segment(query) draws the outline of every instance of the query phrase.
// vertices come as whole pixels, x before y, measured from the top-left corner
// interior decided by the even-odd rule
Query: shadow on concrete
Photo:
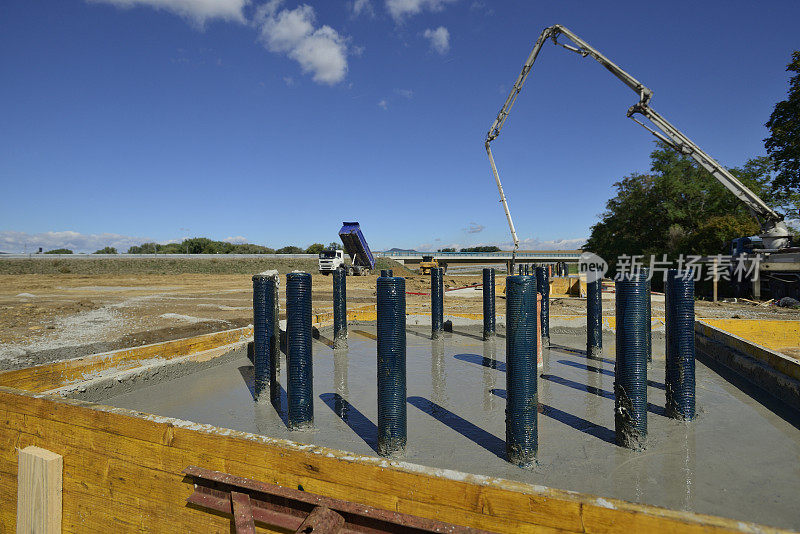
[[[276,380],[270,387],[274,387],[278,390],[274,397],[276,401],[272,403],[274,408],[280,417],[285,426],[288,428],[288,404],[287,393]],[[238,369],[253,400],[257,401],[254,384],[254,366],[240,366]],[[269,394],[266,390],[261,395]]]
[[[251,365],[237,367],[253,400],[256,400],[254,384],[254,367],[255,366]]]
[[[506,363],[498,360],[482,356],[483,355],[464,353],[466,354],[457,354],[453,356],[456,359],[470,363],[483,366],[491,369],[495,369],[501,372],[506,372]]]
[[[567,360],[558,360],[558,363],[576,368],[582,369],[587,371],[606,375],[611,377],[615,377],[615,372],[613,371],[600,368],[586,364],[584,364]],[[665,391],[667,387],[662,383],[648,380],[648,385]]]
[[[312,337],[320,341],[326,345],[330,348],[334,348],[334,341],[325,336],[320,332],[318,328],[312,326]]]
[[[588,359],[605,363],[612,365],[614,365],[616,361],[600,357],[589,357],[586,350],[575,349],[573,348],[557,344],[551,342],[550,349],[555,349],[562,352],[579,355]]]
[[[354,329],[350,331],[372,340],[377,340],[377,335],[362,330]]]
[[[336,393],[324,393],[319,396],[322,401],[357,435],[378,455],[377,439],[378,430],[376,425],[350,403],[340,395]]]
[[[543,374],[539,376],[543,379],[581,391],[590,393],[603,398],[611,400],[615,400],[615,396],[613,392],[577,382],[554,375],[547,374]],[[667,417],[665,409],[662,407],[648,402],[648,411],[656,415]]]
[[[426,334],[424,334],[413,329],[407,327],[405,331],[409,334],[411,334],[424,339],[430,340],[432,339],[432,335],[430,333]]]
[[[505,452],[505,441],[484,430],[441,406],[425,398],[417,396],[407,397],[407,402],[463,436],[473,442],[495,455],[504,460],[506,459]]]
[[[484,341],[483,336],[460,331],[454,329],[450,331],[452,332],[452,333],[457,335],[474,339],[481,341]]]
[[[616,446],[614,431],[605,427],[598,425],[580,417],[573,415],[543,403],[539,403],[539,412],[546,416],[556,420],[579,431],[595,437]],[[506,399],[506,390],[502,389],[493,389],[492,393],[501,398]]]
[[[276,381],[276,385],[278,392],[276,402],[272,403],[277,413],[286,427],[289,428],[288,417],[288,399],[286,390],[278,383]]]

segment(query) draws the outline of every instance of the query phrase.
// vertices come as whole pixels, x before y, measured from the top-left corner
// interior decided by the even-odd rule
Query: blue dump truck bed
[[[375,268],[375,261],[367,243],[362,233],[358,222],[343,222],[343,226],[340,231],[339,235],[343,243],[345,251],[351,258],[354,265],[372,270]]]

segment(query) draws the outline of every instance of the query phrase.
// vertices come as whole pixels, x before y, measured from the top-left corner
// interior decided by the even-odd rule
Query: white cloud
[[[424,10],[437,11],[441,11],[447,5],[455,2],[458,0],[386,0],[385,4],[387,9],[396,22],[402,22],[406,16],[415,15],[420,13]]]
[[[341,82],[345,77],[348,69],[347,60],[347,39],[326,24],[316,29],[316,16],[313,7],[305,4],[291,10],[286,9],[278,10],[283,0],[272,0],[258,8],[255,17],[255,22],[260,31],[260,38],[268,49],[273,52],[284,53],[299,63],[303,71],[311,74],[314,81],[331,85]]]
[[[433,50],[442,55],[446,54],[449,50],[450,47],[449,42],[449,32],[446,27],[440,26],[434,30],[430,29],[426,29],[423,36],[430,41],[430,45]]]
[[[404,98],[409,99],[413,98],[414,93],[413,90],[409,89],[395,89],[394,92],[398,95]]]
[[[362,14],[374,15],[374,10],[370,0],[354,0],[351,5],[351,8],[354,16],[358,16]]]
[[[153,242],[151,238],[129,236],[111,233],[91,234],[83,234],[73,231],[55,231],[33,234],[15,231],[0,231],[0,251],[12,253],[36,252],[40,246],[45,251],[60,248],[67,248],[76,252],[93,252],[107,246],[115,247],[119,252],[126,252],[130,246],[139,245],[144,242]]]
[[[242,236],[235,236],[233,237],[227,237],[223,239],[223,241],[228,243],[235,244],[244,244],[248,243],[248,239]]]
[[[293,77],[289,76],[285,76],[284,75],[283,80],[287,86],[293,86],[295,83],[295,81]]]
[[[202,26],[207,21],[215,18],[240,22],[245,22],[245,17],[243,11],[245,6],[250,4],[250,0],[86,0],[90,2],[112,4],[122,8],[130,8],[136,6],[146,6],[158,9],[162,9],[179,15],[198,25]]]
[[[383,110],[387,110],[388,108],[388,104],[386,100],[384,99],[383,99],[378,102],[378,106],[382,108]]]
[[[469,226],[468,227],[463,229],[466,233],[473,234],[479,233],[483,231],[486,227],[482,225],[480,225],[474,222],[470,222]]]

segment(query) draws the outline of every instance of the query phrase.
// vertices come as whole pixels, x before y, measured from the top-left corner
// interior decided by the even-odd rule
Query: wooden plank
[[[60,534],[62,518],[62,479],[63,461],[62,456],[48,450],[34,446],[29,446],[19,451],[18,455],[17,496],[17,510],[16,523],[17,533]]]
[[[788,348],[800,348],[800,320],[765,320],[702,318],[702,322],[759,345],[779,352]]]
[[[104,370],[115,368],[121,371],[138,366],[142,361],[159,358],[165,360],[197,353],[218,347],[252,339],[252,327],[241,328],[198,336],[98,354],[12,371],[0,374],[0,385],[35,392],[42,392],[85,380]]]
[[[585,532],[612,529],[636,531],[645,525],[650,532],[725,532],[762,529],[765,533],[779,530],[713,517],[667,510],[503,480],[432,469],[377,458],[357,457],[327,448],[306,445],[114,408],[0,388],[0,443],[43,446],[64,456],[64,530],[78,532],[107,530],[107,525],[119,525],[119,531],[225,531],[230,528],[230,517],[214,516],[184,504],[193,487],[189,481],[183,479],[179,472],[190,464],[290,487],[302,486],[307,491],[373,506],[499,532]],[[3,474],[14,470],[13,459],[8,450],[0,450],[0,495],[10,495],[14,489],[5,486],[15,477]],[[1,512],[0,532],[11,525],[8,513]]]

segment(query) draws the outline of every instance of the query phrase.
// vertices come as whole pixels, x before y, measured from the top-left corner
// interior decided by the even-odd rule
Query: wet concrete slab
[[[746,387],[731,376],[724,377],[697,361],[697,420],[688,424],[664,417],[664,340],[654,339],[654,360],[649,369],[649,440],[645,451],[630,451],[614,444],[614,337],[606,338],[603,359],[590,361],[584,356],[585,336],[554,333],[538,382],[540,406],[538,466],[525,470],[505,462],[505,341],[502,336],[487,342],[480,340],[481,327],[458,326],[441,341],[430,341],[428,327],[408,327],[407,340],[408,447],[403,459],[418,464],[493,476],[637,502],[790,528],[800,528],[800,419],[796,413],[781,409],[765,393]],[[377,411],[375,326],[350,325],[349,350],[335,352],[325,329],[314,343],[315,430],[302,432],[287,431],[285,389],[281,388],[281,406],[253,402],[253,368],[245,356],[171,380],[151,380],[137,390],[118,394],[112,387],[101,403],[305,443],[319,444],[364,455],[376,455]],[[280,381],[285,388],[285,356]]]

